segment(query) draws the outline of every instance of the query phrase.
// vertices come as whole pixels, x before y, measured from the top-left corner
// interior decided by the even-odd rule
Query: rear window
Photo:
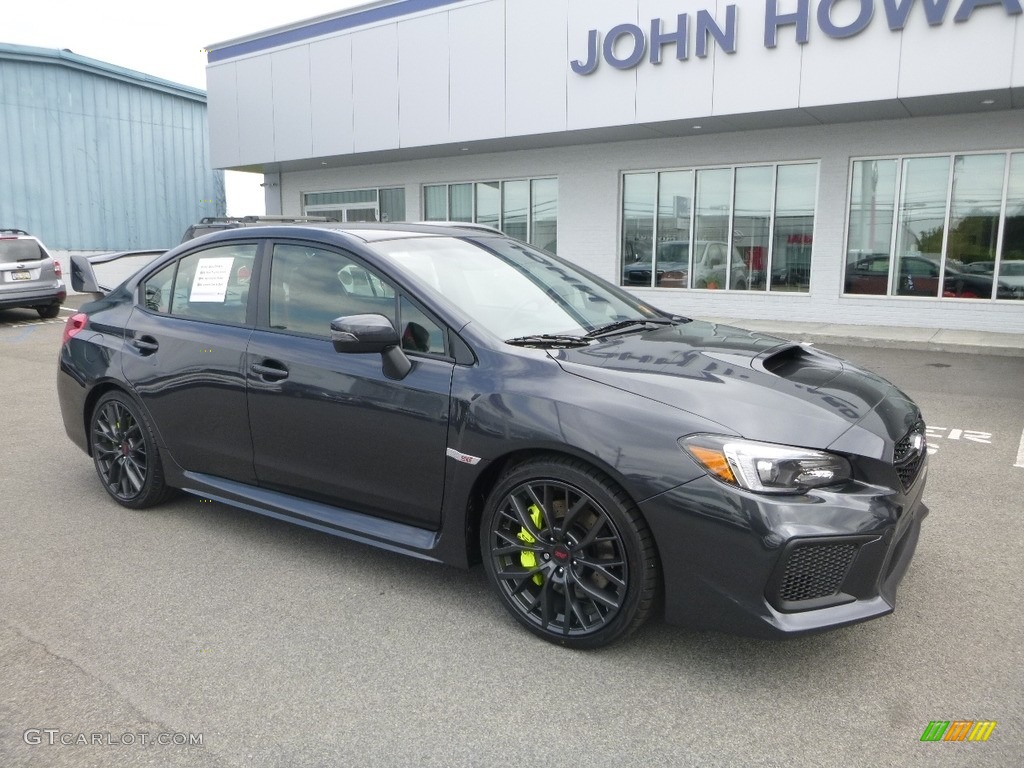
[[[30,239],[0,239],[0,263],[35,261],[46,258],[46,254],[37,242]]]

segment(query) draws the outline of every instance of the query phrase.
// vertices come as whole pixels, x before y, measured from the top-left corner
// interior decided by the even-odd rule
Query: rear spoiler
[[[109,293],[118,285],[160,256],[168,249],[150,249],[146,250],[125,251],[93,255],[71,255],[70,260],[71,272],[70,276],[72,288],[77,292],[105,295]]]

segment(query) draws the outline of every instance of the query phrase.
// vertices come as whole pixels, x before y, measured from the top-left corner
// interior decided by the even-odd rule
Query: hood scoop
[[[844,369],[841,361],[837,358],[801,344],[792,344],[774,349],[753,361],[754,367],[772,375],[800,384],[812,389],[824,386],[841,374]]]

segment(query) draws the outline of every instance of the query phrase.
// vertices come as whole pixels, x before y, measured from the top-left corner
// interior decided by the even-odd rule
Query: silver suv
[[[21,229],[0,228],[0,309],[15,308],[34,308],[42,318],[56,318],[67,295],[60,266],[47,252],[39,240]]]

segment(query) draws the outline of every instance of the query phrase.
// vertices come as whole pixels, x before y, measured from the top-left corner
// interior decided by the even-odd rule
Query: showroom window
[[[429,185],[424,187],[424,221],[453,221],[479,223],[496,228],[511,236],[553,253],[557,253],[558,180],[553,178],[532,179]]]
[[[623,174],[622,218],[622,284],[630,286],[801,292],[808,292],[817,194],[818,163],[798,163],[671,170]]]
[[[897,157],[857,160],[852,165],[844,287],[845,294],[977,299],[1024,299],[1024,151]]]
[[[374,222],[405,221],[405,189],[401,187],[393,188],[367,189],[343,191],[308,193],[303,195],[303,209],[305,215],[316,216],[323,216],[345,222]]]

